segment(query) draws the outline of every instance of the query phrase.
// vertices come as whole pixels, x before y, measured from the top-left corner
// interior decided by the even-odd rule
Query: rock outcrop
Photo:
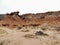
[[[50,12],[42,13],[30,14],[25,14],[19,15],[19,14],[18,10],[17,12],[13,12],[9,14],[10,13],[5,14],[1,21],[0,22],[1,27],[3,25],[4,25],[8,24],[9,26],[7,27],[14,27],[18,26],[31,25],[40,25],[45,23],[52,26],[60,25],[60,11]]]

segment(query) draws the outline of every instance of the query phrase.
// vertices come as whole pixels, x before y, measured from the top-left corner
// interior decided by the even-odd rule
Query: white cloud
[[[36,12],[34,13],[38,12],[42,12],[47,11],[51,10],[49,11],[54,10],[59,10],[60,9],[59,4],[59,0],[2,0],[2,4],[7,10],[8,8],[7,12],[16,11],[18,10],[19,11],[22,13],[31,13],[29,12],[33,13]]]

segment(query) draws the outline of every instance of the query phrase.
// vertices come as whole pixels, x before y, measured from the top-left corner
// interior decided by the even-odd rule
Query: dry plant
[[[41,31],[38,31],[34,34],[40,36],[49,36]]]
[[[35,39],[39,38],[35,35],[31,34],[27,34],[23,36],[26,38],[37,38]]]

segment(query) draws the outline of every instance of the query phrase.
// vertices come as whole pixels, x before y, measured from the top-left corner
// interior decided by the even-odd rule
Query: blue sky
[[[8,13],[15,11],[20,11],[20,14],[29,13],[36,13],[43,12],[52,11],[56,11],[60,10],[60,2],[59,4],[60,0],[0,0],[0,15],[1,13],[5,13],[10,12]]]

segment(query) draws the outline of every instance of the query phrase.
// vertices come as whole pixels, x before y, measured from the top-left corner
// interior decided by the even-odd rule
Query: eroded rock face
[[[0,25],[5,24],[9,24],[9,27],[15,27],[13,25],[21,26],[25,25],[29,25],[33,24],[34,25],[38,25],[39,24],[40,25],[46,23],[49,25],[60,25],[60,11],[51,12],[41,13],[31,14],[27,14],[19,15],[19,14],[18,10],[17,12],[13,12],[9,14],[9,13],[5,15],[1,21],[0,20]]]

